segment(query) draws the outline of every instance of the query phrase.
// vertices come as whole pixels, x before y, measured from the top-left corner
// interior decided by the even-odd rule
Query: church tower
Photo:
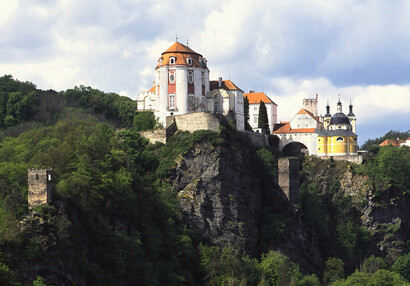
[[[353,106],[351,102],[350,101],[349,110],[348,117],[350,121],[350,123],[352,126],[352,130],[355,134],[356,132],[356,117],[354,113],[353,112]]]
[[[171,47],[164,51],[158,61],[155,77],[155,90],[158,104],[155,113],[165,127],[167,116],[184,114],[202,111],[206,111],[206,94],[210,91],[209,74],[209,70],[207,67],[207,60],[200,54],[194,51],[190,48],[176,41]]]

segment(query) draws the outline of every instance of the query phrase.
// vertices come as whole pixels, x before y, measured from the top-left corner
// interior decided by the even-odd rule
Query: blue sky
[[[329,100],[333,113],[339,93],[346,112],[348,103],[351,99],[357,119],[359,143],[363,144],[366,139],[382,136],[391,129],[402,131],[410,129],[410,28],[410,1],[352,1],[290,0],[286,1],[270,0],[246,1],[236,0],[222,1],[176,0],[161,1],[149,0],[65,0],[55,1],[39,0],[27,1],[0,1],[0,74],[11,74],[19,80],[34,82],[39,88],[62,90],[81,84],[135,98],[138,93],[151,87],[158,58],[175,40],[176,35],[181,43],[189,42],[190,47],[207,58],[212,78],[230,79],[245,91],[265,91],[278,105],[279,120],[290,120],[301,107],[302,99],[319,93],[319,113],[325,113],[325,101]]]

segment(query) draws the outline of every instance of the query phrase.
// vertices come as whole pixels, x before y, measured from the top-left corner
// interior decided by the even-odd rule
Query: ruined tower
[[[299,203],[299,185],[300,183],[299,178],[300,162],[298,158],[291,158],[288,157],[284,158],[278,158],[278,183],[280,187],[287,197],[290,202],[295,204]]]
[[[51,202],[51,194],[53,183],[53,174],[51,169],[28,169],[28,204],[30,209],[42,204],[46,204]]]

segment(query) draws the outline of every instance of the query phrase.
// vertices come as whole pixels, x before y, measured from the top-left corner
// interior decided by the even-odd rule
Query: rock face
[[[258,239],[258,224],[262,213],[262,197],[259,188],[252,188],[253,184],[251,174],[248,169],[249,163],[249,153],[243,150],[238,150],[233,145],[231,148],[217,147],[207,144],[199,144],[180,157],[173,182],[174,187],[178,192],[183,212],[183,220],[190,226],[199,230],[203,236],[216,245],[239,245],[245,252],[253,253],[257,247]]]
[[[313,170],[308,173],[308,180],[316,183],[323,193],[328,193],[332,188],[331,182],[339,182],[338,186],[330,192],[335,192],[349,197],[352,203],[351,207],[353,212],[357,213],[362,225],[368,230],[370,237],[369,254],[386,258],[389,262],[393,262],[397,257],[408,252],[410,247],[407,242],[410,238],[410,200],[409,196],[398,190],[391,187],[376,195],[374,186],[370,179],[367,175],[359,174],[355,172],[351,164],[347,162],[337,162],[337,167],[329,167],[329,160],[310,159],[309,166],[315,166]],[[333,200],[332,194],[329,199]]]
[[[287,199],[273,179],[268,183],[257,174],[263,172],[262,167],[255,162],[256,154],[245,147],[240,145],[225,147],[215,147],[204,143],[195,146],[177,160],[178,165],[172,178],[173,186],[177,192],[183,212],[182,220],[189,226],[198,230],[205,239],[218,246],[239,246],[243,252],[252,255],[257,255],[260,250],[262,239],[265,249],[271,249],[280,251],[299,263],[302,270],[308,273],[319,272],[323,266],[323,262],[319,254],[317,241],[308,237],[303,227],[300,214]],[[266,224],[270,224],[273,213],[263,213],[265,208],[276,209],[276,215],[281,217],[275,222],[283,227],[277,227],[282,233],[275,233],[275,227],[265,228]],[[267,206],[266,197],[266,192],[272,192],[273,205]],[[265,238],[267,230],[269,239]]]

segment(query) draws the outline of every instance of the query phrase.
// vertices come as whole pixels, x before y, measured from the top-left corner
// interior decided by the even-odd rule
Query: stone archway
[[[287,156],[307,156],[309,155],[309,151],[307,147],[302,143],[294,141],[296,142],[293,142],[289,143],[282,148],[283,153]]]

